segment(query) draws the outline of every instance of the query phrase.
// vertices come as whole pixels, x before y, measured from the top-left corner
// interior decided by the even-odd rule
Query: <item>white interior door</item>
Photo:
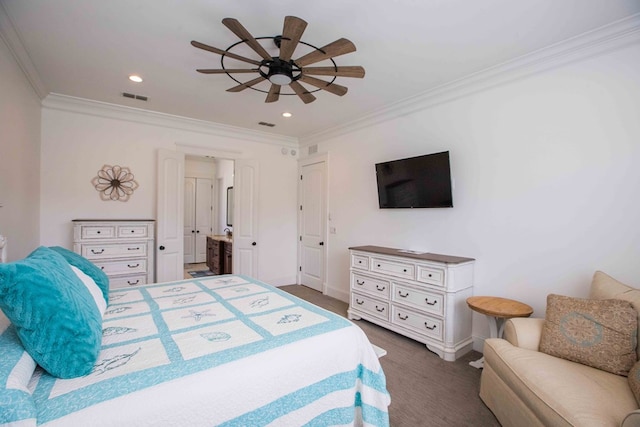
[[[257,215],[259,171],[259,163],[254,160],[236,160],[234,174],[234,188],[233,241],[233,273],[245,275],[259,279],[258,270],[258,252],[259,248]]]
[[[195,262],[201,263],[206,261],[206,236],[212,232],[212,221],[213,209],[212,204],[213,182],[211,179],[203,178],[196,178],[195,210],[194,214],[195,218]]]
[[[300,182],[300,204],[299,219],[300,237],[299,241],[300,283],[322,292],[323,288],[325,271],[326,208],[326,161],[301,165]]]
[[[187,264],[196,262],[196,178],[189,178],[184,178],[184,223],[183,227],[184,233],[184,263]]]
[[[185,158],[184,153],[159,148],[158,155],[157,233],[156,252],[156,267],[157,271],[156,278],[157,282],[173,281],[182,279],[184,275],[183,271],[183,237],[184,231],[183,227],[184,177],[184,168]]]

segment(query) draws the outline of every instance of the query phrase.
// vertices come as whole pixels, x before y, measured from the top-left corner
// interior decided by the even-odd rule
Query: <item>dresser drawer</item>
[[[371,271],[378,272],[378,273],[392,275],[398,277],[409,279],[411,280],[415,278],[415,266],[412,264],[405,263],[383,259],[376,258],[372,258],[371,263]]]
[[[361,255],[353,254],[351,257],[351,266],[358,269],[367,270],[369,269],[369,258],[370,257]]]
[[[444,271],[436,268],[419,265],[417,267],[417,281],[433,285],[440,286],[444,286]]]
[[[147,261],[144,259],[138,259],[134,260],[93,262],[99,267],[109,276],[124,275],[131,275],[137,273],[142,273],[146,274],[147,270]]]
[[[119,238],[125,238],[130,237],[132,238],[147,237],[148,233],[147,230],[148,230],[147,226],[143,225],[125,225],[121,226],[118,226],[117,230],[117,234]]]
[[[122,288],[134,286],[143,285],[147,283],[147,277],[146,273],[141,275],[135,275],[127,276],[113,277],[109,279],[109,288],[112,289]]]
[[[116,233],[116,229],[115,226],[103,225],[98,225],[92,226],[86,225],[81,227],[81,239],[107,239],[115,237]]]
[[[422,311],[441,316],[444,316],[444,295],[423,290],[418,290],[408,286],[398,283],[392,283],[392,301],[397,302],[415,307]]]
[[[131,243],[87,244],[82,244],[82,255],[86,258],[94,260],[97,259],[118,258],[143,257],[147,255],[147,242],[129,242]]]
[[[443,332],[442,321],[426,315],[416,313],[394,305],[392,307],[392,313],[391,323],[407,328],[426,336],[440,340],[443,340]]]
[[[366,295],[355,293],[351,293],[351,308],[368,313],[379,318],[389,321],[389,304],[386,302],[379,301]]]
[[[367,292],[380,298],[389,298],[390,290],[390,282],[383,279],[374,278],[356,273],[352,273],[351,278],[351,286],[354,291]]]

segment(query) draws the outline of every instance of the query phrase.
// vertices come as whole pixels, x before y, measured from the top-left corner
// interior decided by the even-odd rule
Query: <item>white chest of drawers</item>
[[[151,220],[73,220],[73,235],[74,251],[90,260],[104,271],[109,278],[111,289],[154,283],[155,278],[154,249],[155,222]]]
[[[426,344],[427,348],[449,362],[472,350],[472,316],[465,299],[473,295],[473,259],[427,253],[417,253],[376,246],[350,247],[350,304],[347,317],[354,320],[364,319]]]

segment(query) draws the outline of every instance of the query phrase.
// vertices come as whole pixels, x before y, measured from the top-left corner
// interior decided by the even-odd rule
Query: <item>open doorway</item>
[[[233,188],[233,180],[234,160],[220,159],[209,156],[198,156],[186,155],[185,160],[184,199],[184,245],[184,279],[209,275],[226,274],[232,273],[232,249],[233,215],[229,216],[229,207],[233,202],[229,200],[227,188]]]

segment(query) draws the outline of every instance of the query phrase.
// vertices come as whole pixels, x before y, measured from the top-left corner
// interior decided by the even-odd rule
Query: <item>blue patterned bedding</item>
[[[389,396],[385,387],[385,378],[373,349],[361,330],[348,320],[246,276],[218,276],[111,291],[104,318],[102,350],[93,371],[85,377],[64,380],[51,377],[39,369],[30,384],[37,409],[38,426],[72,425],[112,426],[131,425],[248,426],[271,425],[388,425]]]

